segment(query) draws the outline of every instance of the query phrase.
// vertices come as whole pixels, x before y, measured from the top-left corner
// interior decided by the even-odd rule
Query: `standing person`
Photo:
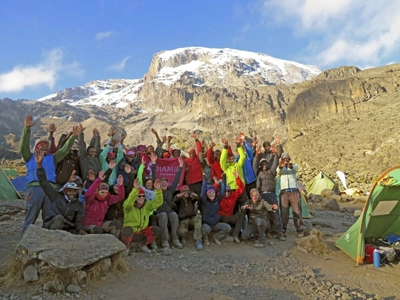
[[[201,151],[201,142],[197,138],[196,134],[191,135],[195,139],[196,145],[196,149],[190,149],[189,154],[189,158],[185,159],[186,170],[185,171],[185,183],[189,186],[190,190],[194,192],[196,195],[200,195],[201,191],[202,184],[203,178],[203,171],[202,171],[204,160],[203,155]]]
[[[29,225],[35,223],[42,209],[42,219],[45,219],[46,216],[50,207],[50,201],[39,184],[37,175],[36,174],[37,164],[34,157],[34,153],[31,152],[30,147],[31,127],[35,125],[36,123],[31,115],[26,115],[24,122],[24,126],[19,146],[22,157],[25,162],[27,170],[26,178],[27,182],[27,189],[25,194],[26,208],[26,214],[22,234]],[[56,183],[56,166],[69,152],[78,134],[82,131],[82,127],[78,126],[74,126],[72,130],[73,133],[63,147],[52,154],[49,154],[50,142],[46,139],[40,139],[36,141],[34,148],[34,152],[43,151],[44,155],[42,166],[45,170],[48,181],[55,185]]]
[[[170,246],[168,240],[168,223],[171,228],[172,243],[176,247],[182,250],[183,246],[179,239],[178,233],[179,221],[178,215],[173,209],[173,196],[180,179],[184,162],[182,157],[179,157],[179,167],[171,186],[168,187],[168,178],[161,178],[161,189],[163,193],[163,203],[157,210],[157,222],[160,228],[161,232],[161,245],[165,254],[169,254],[170,250]]]
[[[223,172],[221,168],[220,161],[221,154],[221,150],[213,150],[213,149],[216,144],[213,142],[211,142],[210,146],[207,152],[206,151],[206,156],[208,163],[211,168],[212,172],[211,173],[211,178],[217,177],[218,181],[222,178],[222,174]]]
[[[249,223],[245,228],[242,234],[242,239],[246,240],[255,234],[259,237],[258,238],[254,246],[257,248],[261,248],[266,246],[266,232],[269,227],[269,223],[267,215],[268,211],[275,211],[279,208],[277,204],[271,205],[260,197],[259,191],[256,189],[252,189],[250,192],[251,199],[249,200],[241,207],[243,211],[248,211]]]
[[[279,165],[276,170],[277,176],[280,177],[280,186],[281,190],[280,195],[280,205],[281,215],[283,226],[284,233],[286,232],[289,219],[289,208],[292,207],[294,225],[296,229],[298,237],[304,237],[304,223],[302,217],[301,200],[296,177],[296,174],[298,170],[298,165],[291,162],[291,156],[287,153],[282,153],[281,158]]]
[[[244,184],[244,179],[243,168],[246,158],[246,154],[241,144],[241,140],[238,138],[236,138],[235,141],[239,155],[239,158],[237,162],[235,162],[235,155],[232,153],[228,153],[228,149],[229,145],[228,141],[226,139],[222,139],[224,146],[222,151],[220,160],[221,168],[226,175],[227,185],[229,185],[231,190],[236,190],[238,187],[236,182],[236,178],[234,174],[236,169],[239,173],[239,177]],[[247,200],[247,195],[245,191],[239,196],[237,201],[240,206],[244,204]]]
[[[175,195],[173,202],[179,202],[179,209],[178,213],[179,221],[178,234],[181,238],[182,244],[186,244],[186,235],[190,226],[194,227],[194,237],[196,245],[196,250],[203,250],[202,239],[202,217],[198,209],[198,202],[199,198],[196,194],[191,192],[190,188],[186,185],[181,187],[181,192]]]
[[[267,201],[271,205],[278,204],[276,193],[276,169],[278,165],[278,159],[277,155],[274,155],[273,163],[270,169],[269,164],[267,160],[263,158],[260,162],[260,167],[257,171],[256,164],[257,166],[257,158],[254,158],[253,163],[254,168],[256,173],[258,174],[256,187],[259,191],[262,198]],[[267,238],[272,238],[273,231],[275,231],[279,240],[283,241],[285,240],[282,223],[281,217],[278,210],[274,212],[268,212],[269,216],[270,225],[270,229],[267,234]],[[259,149],[256,150],[259,151]]]
[[[256,188],[256,182],[257,178],[253,169],[253,158],[254,156],[252,147],[246,139],[244,134],[240,132],[240,139],[246,152],[246,158],[244,162],[243,169],[243,173],[246,192],[247,196],[251,195],[249,194],[251,189]]]
[[[238,170],[235,170],[234,175],[236,179],[236,183],[238,187],[236,190],[232,190],[227,184],[225,194],[220,203],[218,213],[221,217],[220,221],[235,227],[232,233],[233,239],[235,243],[240,243],[239,235],[242,228],[245,222],[246,215],[243,211],[239,211],[234,214],[234,210],[237,202],[237,200],[244,191],[245,187],[242,181],[239,177],[239,173]]]
[[[278,160],[280,158],[283,152],[283,149],[280,143],[280,136],[276,137],[274,142],[275,144],[273,147],[269,141],[265,141],[263,144],[264,152],[261,151],[261,147],[257,154],[256,152],[257,162],[257,168],[259,168],[259,164],[261,159],[266,159],[269,165],[268,164],[269,170],[271,167],[273,162],[273,158],[275,154],[278,156]]]
[[[135,179],[134,184],[134,188],[124,203],[124,226],[121,233],[122,241],[128,249],[131,247],[131,242],[139,250],[149,254],[151,251],[147,246],[157,238],[160,233],[159,227],[155,226],[149,226],[149,221],[150,213],[163,204],[163,197],[161,189],[161,183],[159,179],[154,182],[155,194],[155,199],[152,201],[147,201],[144,190],[140,187],[139,180]]]
[[[107,171],[109,167],[110,160],[114,160],[117,166],[124,156],[124,153],[121,146],[120,141],[120,135],[117,133],[115,133],[115,129],[113,129],[112,132],[113,135],[110,138],[107,144],[102,151],[99,156],[100,160],[101,169],[105,171]],[[108,182],[109,185],[113,185],[117,177],[117,168],[114,168],[111,173],[109,177]],[[116,150],[117,154],[115,154],[114,150]]]
[[[100,153],[100,135],[98,129],[93,129],[93,133],[90,144],[86,149],[86,144],[84,138],[84,132],[82,132],[86,129],[82,127],[83,131],[79,133],[78,140],[78,153],[80,160],[80,164],[81,168],[82,178],[84,181],[89,178],[89,172],[91,169],[95,177],[97,177],[100,170],[101,170],[100,161],[98,156]]]
[[[213,238],[214,242],[218,245],[221,245],[221,240],[228,236],[231,229],[230,225],[226,223],[220,221],[221,217],[218,213],[221,201],[225,194],[226,180],[225,176],[222,177],[222,181],[221,190],[218,196],[214,186],[207,186],[207,181],[206,176],[203,176],[202,190],[200,198],[202,202],[203,213],[202,214],[202,223],[203,243],[206,245],[210,245],[209,238],[209,234],[214,231]]]

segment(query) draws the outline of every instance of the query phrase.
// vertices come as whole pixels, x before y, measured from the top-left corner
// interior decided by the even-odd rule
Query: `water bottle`
[[[376,268],[380,268],[380,253],[378,249],[375,249],[373,253],[373,259],[374,267]]]

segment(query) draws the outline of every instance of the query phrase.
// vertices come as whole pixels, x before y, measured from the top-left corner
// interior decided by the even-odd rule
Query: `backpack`
[[[376,248],[377,250],[377,247],[373,245],[367,244],[365,247],[364,263],[368,264],[372,264],[373,262],[373,253]]]

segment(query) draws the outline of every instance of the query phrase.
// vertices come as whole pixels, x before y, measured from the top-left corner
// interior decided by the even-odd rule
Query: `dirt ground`
[[[399,275],[400,265],[396,264],[375,269],[372,264],[356,267],[353,260],[334,246],[334,242],[356,218],[350,212],[312,211],[315,217],[306,221],[307,225],[322,232],[329,249],[324,255],[309,254],[299,250],[296,245],[297,237],[293,227],[289,228],[287,239],[284,243],[276,239],[268,240],[268,246],[260,249],[254,248],[254,240],[237,244],[225,242],[220,246],[213,244],[202,251],[195,250],[194,243],[190,240],[183,250],[173,249],[171,256],[165,256],[159,251],[151,254],[133,253],[125,258],[130,271],[123,274],[104,274],[100,281],[88,283],[81,292],[56,295],[45,292],[42,288],[20,285],[10,288],[0,287],[0,299],[33,299],[37,300],[54,299],[211,299],[217,300],[240,299],[391,299],[400,299]],[[18,213],[8,218],[0,217],[0,263],[5,264],[14,246],[18,242],[23,219],[23,213]],[[348,204],[346,211],[363,208],[361,203],[352,206]]]

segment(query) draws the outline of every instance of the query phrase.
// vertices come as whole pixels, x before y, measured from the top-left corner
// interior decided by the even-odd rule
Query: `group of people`
[[[85,128],[80,124],[73,127],[71,132],[62,134],[57,146],[54,139],[55,125],[49,125],[49,139],[37,139],[32,152],[30,148],[31,127],[35,125],[33,117],[28,115],[25,119],[20,145],[20,150],[27,167],[26,215],[23,227],[23,234],[29,225],[34,224],[42,211],[43,227],[52,230],[65,230],[75,234],[112,234],[123,242],[127,248],[150,253],[160,246],[166,254],[171,253],[171,244],[180,250],[186,244],[192,229],[196,248],[200,250],[212,243],[219,245],[224,240],[236,243],[255,237],[255,248],[265,247],[267,238],[277,238],[284,242],[289,218],[289,208],[292,208],[294,224],[299,238],[303,235],[303,224],[301,208],[301,201],[296,178],[298,167],[283,150],[278,137],[273,147],[268,141],[259,146],[256,136],[251,141],[241,132],[231,146],[226,139],[222,139],[223,148],[219,150],[214,142],[208,145],[198,139],[196,135],[192,135],[195,148],[188,151],[188,157],[183,156],[180,149],[171,148],[172,136],[160,138],[156,130],[150,129],[157,139],[157,147],[141,145],[128,148],[124,146],[125,135],[117,133],[115,126],[110,128],[107,141],[102,150],[99,130],[93,129],[90,145],[86,145],[84,137]],[[178,164],[173,180],[159,176],[157,165],[163,160],[175,160]],[[277,177],[280,183],[280,201],[278,201],[276,191]]]

